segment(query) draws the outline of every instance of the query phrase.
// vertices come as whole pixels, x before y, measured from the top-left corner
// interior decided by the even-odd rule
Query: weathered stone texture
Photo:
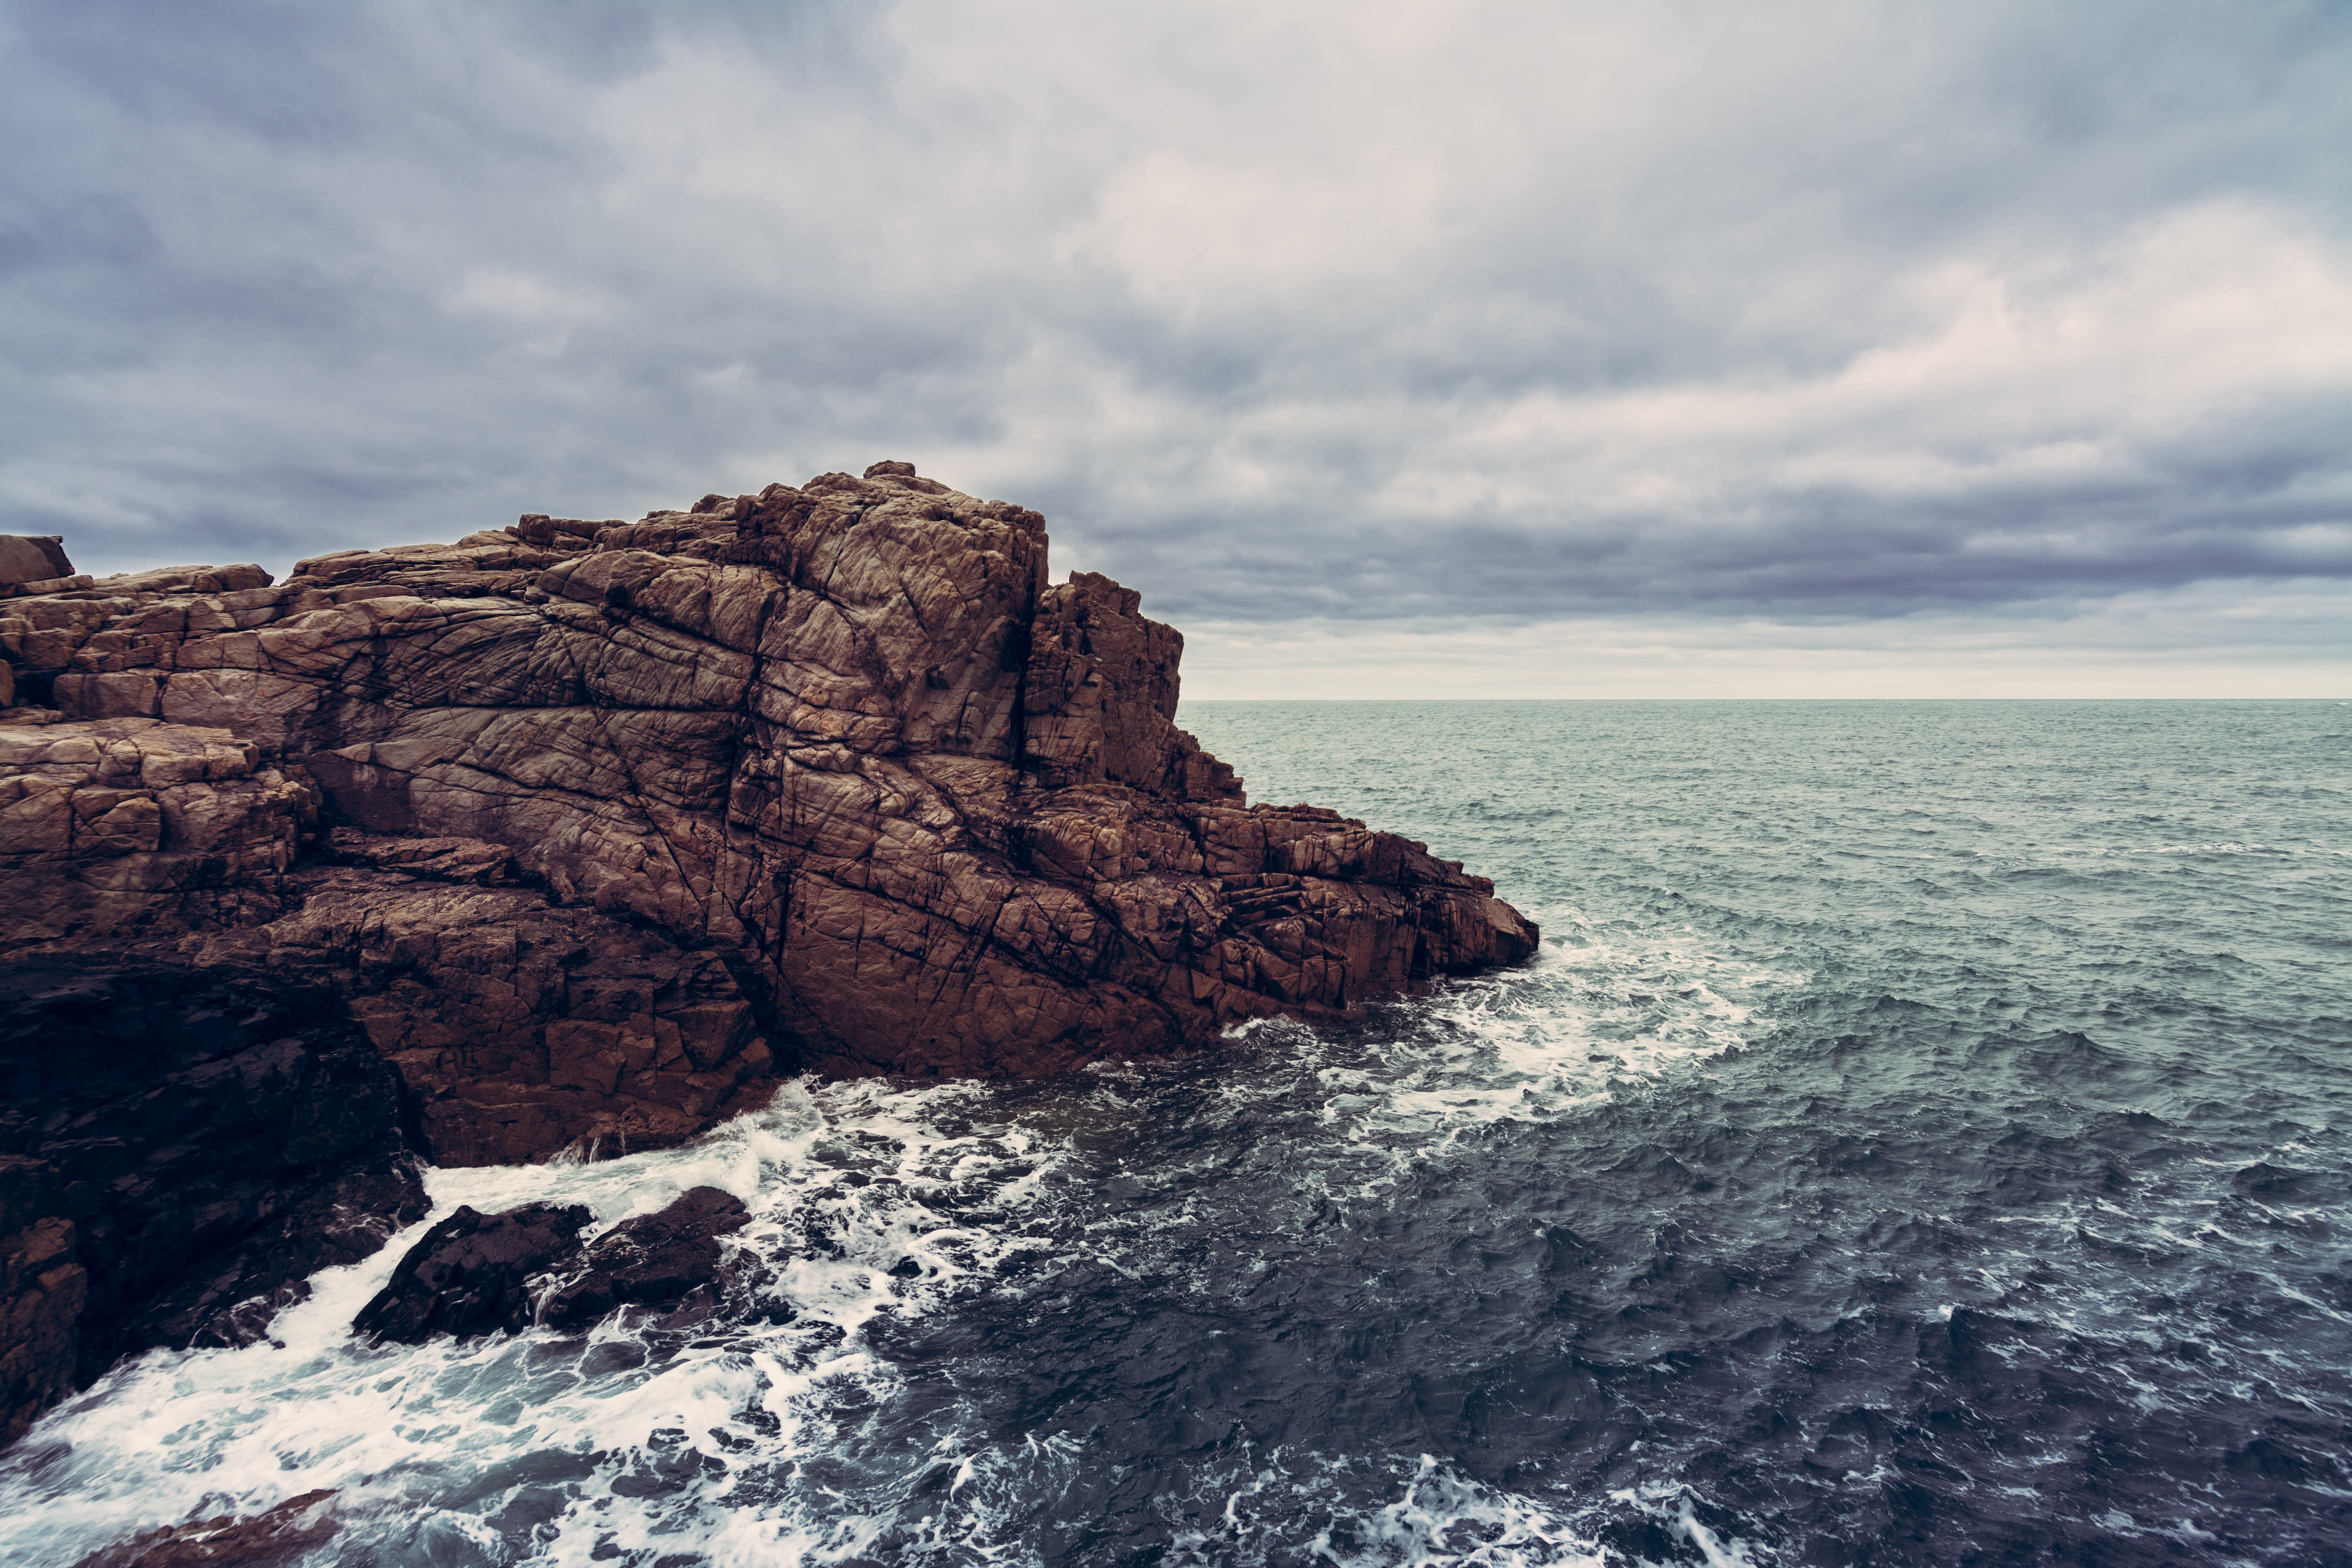
[[[288,880],[289,911],[267,924],[224,932],[191,948],[207,960],[266,964],[280,973],[316,975],[338,988],[367,1038],[399,1072],[410,1096],[413,1131],[425,1152],[442,1165],[512,1164],[568,1149],[590,1157],[674,1144],[709,1127],[749,1086],[767,1082],[773,1062],[750,1005],[719,955],[686,950],[662,931],[612,920],[588,908],[552,906],[540,891],[503,881],[505,851],[474,840],[381,838],[341,830],[331,848],[341,866],[307,867]]]
[[[616,1311],[635,1307],[657,1327],[686,1327],[708,1318],[727,1294],[740,1309],[768,1275],[740,1255],[730,1268],[720,1238],[741,1229],[749,1216],[748,1205],[719,1188],[702,1186],[688,1190],[663,1210],[622,1220],[585,1247],[579,1238],[592,1219],[586,1207],[534,1203],[489,1215],[463,1205],[430,1228],[400,1260],[384,1287],[357,1313],[354,1331],[377,1340],[415,1343],[443,1332],[460,1338],[541,1325],[569,1331],[585,1329]]]
[[[663,1210],[620,1221],[586,1248],[576,1268],[565,1273],[541,1300],[537,1321],[562,1330],[584,1329],[615,1310],[631,1306],[675,1311],[698,1293],[714,1303],[722,1280],[724,1253],[719,1238],[741,1229],[749,1216],[748,1205],[717,1187],[691,1188]]]
[[[80,722],[0,724],[0,875],[11,895],[0,903],[0,952],[36,943],[183,931],[193,924],[245,918],[274,908],[274,882],[293,862],[303,829],[315,821],[319,796],[302,773],[261,765],[257,746],[225,731],[166,724],[151,718],[113,718]]]
[[[73,576],[71,563],[62,546],[62,536],[31,536],[0,535],[0,590],[18,589],[29,584],[43,584]]]
[[[439,1332],[463,1336],[519,1330],[533,1321],[537,1280],[579,1258],[578,1235],[593,1217],[586,1207],[539,1203],[488,1216],[465,1205],[432,1226],[396,1266],[385,1287],[361,1310],[352,1325],[356,1332],[383,1342],[419,1343]]]

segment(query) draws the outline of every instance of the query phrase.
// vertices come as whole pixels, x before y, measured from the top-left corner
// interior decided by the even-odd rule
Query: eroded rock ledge
[[[102,579],[74,575],[58,541],[10,541],[0,577],[0,959],[22,967],[71,958],[88,986],[110,970],[265,977],[341,1004],[315,1030],[352,1030],[397,1077],[383,1131],[441,1163],[498,1163],[675,1143],[756,1096],[777,1072],[1029,1075],[1207,1043],[1250,1016],[1344,1015],[1370,998],[1530,955],[1536,929],[1458,864],[1327,810],[1246,805],[1240,780],[1175,725],[1181,636],[1140,614],[1139,595],[1093,574],[1048,586],[1045,521],[1017,505],[976,500],[888,462],[622,522],[534,517],[446,544],[339,552],[302,562],[283,584],[253,566],[173,568]],[[114,1287],[69,1276],[79,1210],[27,1196],[0,1215],[0,1311],[58,1316],[68,1297]],[[4,1154],[43,1166],[59,1110],[19,1103]],[[195,1057],[116,1087],[141,1094]],[[251,1047],[225,1038],[195,1052],[205,1061]],[[39,1057],[37,1031],[8,1047]]]

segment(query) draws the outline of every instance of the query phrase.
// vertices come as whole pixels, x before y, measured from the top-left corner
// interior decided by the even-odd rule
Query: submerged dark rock
[[[719,1277],[723,1252],[718,1238],[740,1229],[748,1218],[748,1206],[738,1197],[712,1186],[692,1188],[665,1210],[620,1222],[588,1247],[583,1270],[563,1282],[545,1301],[540,1321],[555,1329],[583,1329],[625,1305],[675,1308],[697,1289],[712,1285]]]
[[[577,1258],[579,1233],[592,1218],[583,1206],[532,1204],[489,1216],[465,1205],[437,1224],[403,1258],[384,1288],[362,1308],[353,1323],[354,1331],[379,1340],[415,1344],[442,1332],[463,1336],[520,1329],[532,1321],[535,1308],[534,1281]]]
[[[259,1514],[246,1517],[224,1516],[145,1531],[122,1543],[83,1559],[75,1568],[275,1568],[293,1563],[331,1538],[340,1527],[329,1511],[335,1489],[318,1489],[299,1495]]]
[[[627,1306],[675,1310],[700,1290],[712,1297],[723,1279],[720,1238],[743,1227],[750,1211],[742,1200],[716,1187],[692,1188],[663,1210],[621,1221],[583,1248],[578,1237],[591,1217],[585,1207],[536,1203],[487,1216],[466,1205],[436,1224],[404,1257],[384,1288],[360,1310],[353,1331],[379,1340],[416,1343],[441,1332],[464,1337],[541,1325],[565,1330],[581,1330]]]

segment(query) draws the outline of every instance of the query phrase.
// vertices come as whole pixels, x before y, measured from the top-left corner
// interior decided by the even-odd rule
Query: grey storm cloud
[[[453,536],[531,510],[604,517],[899,456],[957,486],[1044,510],[1060,556],[1145,587],[1155,613],[1229,622],[1643,614],[1874,617],[2163,591],[2198,583],[2352,577],[2352,14],[2337,4],[1230,5],[0,5],[0,531],[57,532],[100,569]]]

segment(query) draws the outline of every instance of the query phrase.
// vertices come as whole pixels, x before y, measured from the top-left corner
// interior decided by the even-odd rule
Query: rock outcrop
[[[795,1061],[838,1072],[1029,1073],[1209,1040],[1229,1024],[1259,1015],[1342,1013],[1371,996],[1528,955],[1535,931],[1484,882],[1414,844],[1312,808],[1245,807],[1239,781],[1174,724],[1181,637],[1141,616],[1136,594],[1090,574],[1048,587],[1044,520],[1016,505],[978,501],[891,463],[618,523],[540,518],[446,545],[339,553],[301,563],[287,584],[246,585],[246,569],[179,570],[7,604],[0,644],[70,719],[221,732],[255,750],[254,773],[314,781],[331,818],[368,833],[496,845],[553,906],[590,910],[723,956],[757,1010],[793,1035]],[[19,918],[17,940],[65,941],[126,916],[86,895]],[[108,822],[99,796],[73,819]]]
[[[152,1060],[118,1031],[100,1048],[138,1061],[66,1109],[16,1090],[0,1173],[0,1413],[36,1409],[61,1389],[60,1342],[81,1373],[121,1348],[256,1333],[320,1235],[348,1252],[410,1212],[387,1149],[470,1165],[674,1144],[758,1098],[779,1073],[1035,1074],[1204,1044],[1254,1016],[1343,1016],[1370,999],[1530,955],[1536,929],[1457,863],[1325,809],[1246,805],[1240,780],[1176,724],[1182,637],[1142,615],[1138,594],[1089,573],[1049,585],[1044,520],[1017,505],[972,499],[892,462],[619,522],[534,516],[447,544],[341,552],[301,562],[283,584],[251,564],[77,576],[54,539],[0,542],[0,965],[79,965],[79,984],[178,999],[139,1004],[199,1045]],[[151,1128],[189,1074],[207,1084],[362,1084],[369,1131],[332,1147],[303,1134]],[[194,1212],[176,1184],[250,1135],[252,1186]],[[21,1083],[46,1083],[68,1047],[33,1034],[16,1037]],[[225,1034],[203,995],[254,986]],[[195,1240],[144,1251],[120,1239],[184,1224]],[[162,1137],[199,1150],[194,1163],[144,1153]]]
[[[62,536],[24,536],[0,535],[0,595],[14,594],[71,579],[74,571],[63,546]]]

